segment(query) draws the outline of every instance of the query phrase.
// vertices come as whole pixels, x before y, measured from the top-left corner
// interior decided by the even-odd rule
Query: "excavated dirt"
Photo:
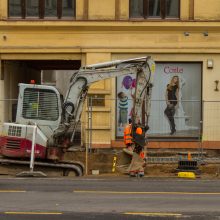
[[[118,151],[110,150],[108,151],[101,151],[88,153],[88,174],[91,175],[93,170],[98,170],[100,175],[105,175],[109,176],[114,175],[118,176],[127,174],[127,168],[131,161],[131,155],[125,154],[122,150]],[[177,168],[177,164],[147,164],[145,171],[146,176],[155,177],[176,177],[175,169]],[[208,164],[198,167],[201,171],[200,178],[220,178],[220,164]],[[18,173],[24,171],[29,171],[29,166],[13,165],[0,165],[0,176],[14,176]],[[67,152],[64,159],[69,161],[74,160],[82,162],[86,165],[86,156],[85,152]],[[35,167],[35,171],[41,171],[45,173],[50,177],[59,177],[63,176],[63,170],[59,169],[46,168],[40,167]],[[112,172],[113,164],[113,160],[116,156],[116,168],[114,173]],[[74,173],[70,172],[69,176],[74,176]]]

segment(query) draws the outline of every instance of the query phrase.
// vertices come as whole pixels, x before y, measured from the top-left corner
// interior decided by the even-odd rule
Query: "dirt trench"
[[[99,150],[101,151],[92,152],[88,153],[88,175],[91,175],[94,170],[99,172],[99,175],[127,175],[127,169],[131,161],[131,156],[125,153],[121,150]],[[172,164],[147,164],[145,171],[145,175],[151,177],[175,177],[176,175],[175,169],[177,168],[178,164],[173,162]],[[28,171],[30,167],[21,165],[10,165],[0,164],[0,176],[14,176],[22,171]],[[200,177],[211,178],[216,178],[220,177],[220,164],[207,164],[199,167],[201,173]],[[86,152],[76,151],[78,152],[66,152],[64,159],[69,161],[74,160],[82,162],[86,165]],[[59,177],[63,176],[63,170],[59,169],[48,168],[40,167],[35,167],[35,171],[41,171],[45,173],[50,177]],[[116,156],[116,161],[115,172],[112,172],[113,165],[113,161]],[[70,172],[70,176],[74,176],[74,174]]]

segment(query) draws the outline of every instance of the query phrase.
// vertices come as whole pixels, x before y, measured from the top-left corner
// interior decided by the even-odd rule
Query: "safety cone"
[[[187,157],[188,161],[191,161],[192,159],[191,153],[189,151]]]

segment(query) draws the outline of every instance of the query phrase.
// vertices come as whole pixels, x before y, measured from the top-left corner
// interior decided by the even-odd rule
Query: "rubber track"
[[[81,162],[75,161],[63,161],[58,163],[54,163],[40,162],[36,161],[33,163],[37,166],[48,167],[57,168],[61,168],[65,169],[72,170],[76,173],[77,176],[83,176],[84,172],[84,166]],[[4,164],[14,164],[25,165],[29,165],[30,163],[29,161],[25,161],[17,160],[8,159],[0,158],[0,163]]]

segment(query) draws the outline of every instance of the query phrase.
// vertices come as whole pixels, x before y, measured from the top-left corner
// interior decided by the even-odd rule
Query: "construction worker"
[[[128,150],[132,150],[132,143],[133,145],[132,136],[132,121],[130,118],[128,121],[128,125],[125,126],[124,133],[124,142],[126,146],[126,147]]]
[[[146,162],[145,153],[143,150],[146,144],[146,140],[145,133],[149,130],[149,126],[148,125],[144,126],[140,124],[139,124],[132,128],[134,129],[133,134],[133,141],[135,146],[134,147],[131,164],[130,165],[128,169],[129,175],[132,176],[137,176],[141,177],[144,176],[144,170],[146,166]]]
[[[135,144],[135,148],[138,148],[140,152],[140,156],[143,160],[145,158],[145,154],[143,150],[146,144],[146,139],[145,135],[146,131],[150,128],[149,127],[147,124],[143,129],[141,127],[137,127],[136,130],[134,137],[135,135],[135,141],[134,139]]]
[[[143,149],[145,145],[145,134],[143,131],[142,127],[138,126],[137,126],[133,135],[134,137],[133,141],[134,141],[135,146],[133,152],[132,160],[130,165],[128,169],[129,171],[130,176],[144,176],[144,168],[146,165],[144,158],[145,158],[145,153],[144,155]]]
[[[139,126],[137,126],[137,127],[134,134],[134,140],[135,146],[137,146],[144,147],[145,145],[145,134],[143,133],[143,129]]]

